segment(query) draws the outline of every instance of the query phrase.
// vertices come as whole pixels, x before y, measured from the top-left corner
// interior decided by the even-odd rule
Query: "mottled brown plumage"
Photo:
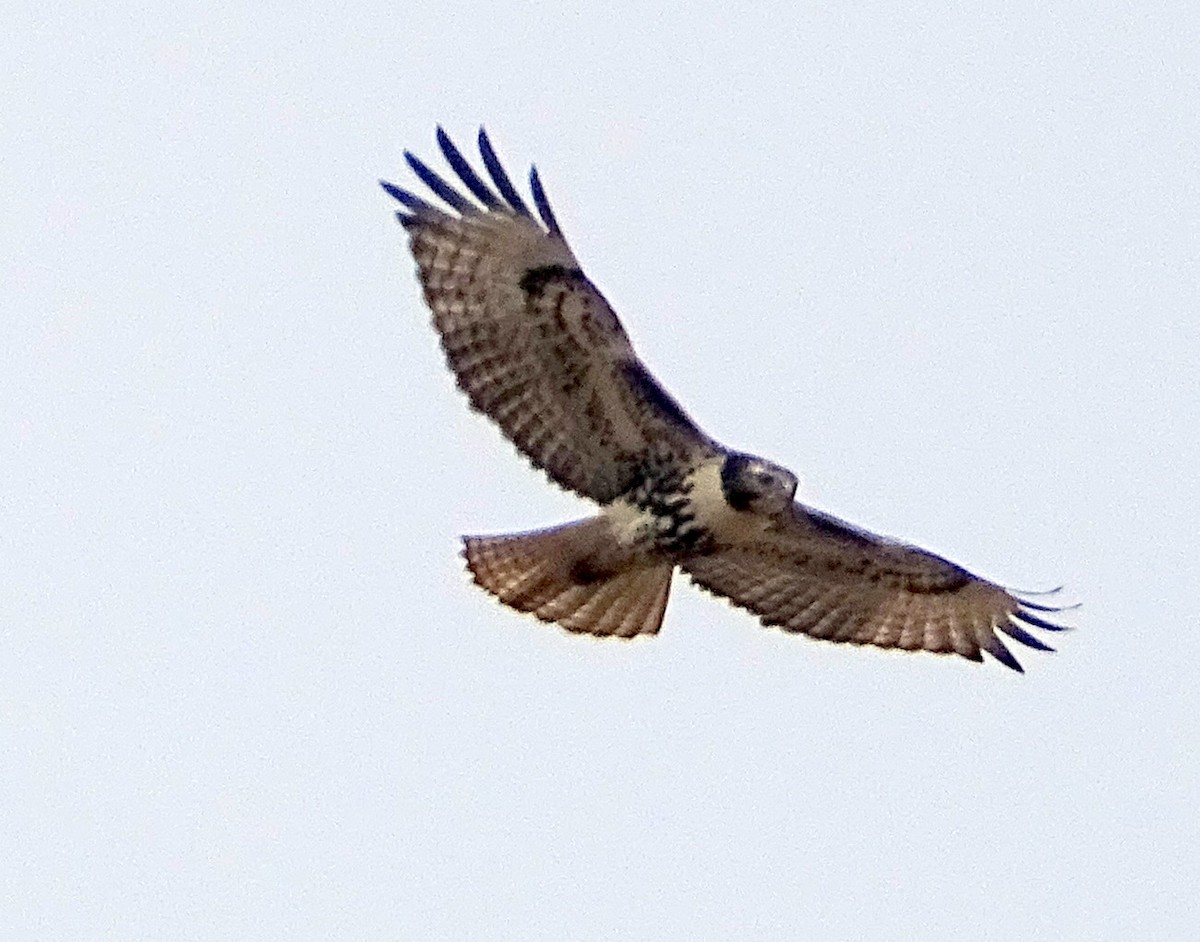
[[[412,170],[448,208],[439,208],[404,189],[382,184],[399,201],[422,286],[450,366],[473,407],[492,418],[521,451],[558,484],[602,505],[600,516],[564,526],[517,535],[464,538],[464,555],[476,581],[507,605],[577,632],[624,637],[658,632],[675,567],[680,566],[697,584],[757,614],[763,623],[833,641],[955,654],[978,661],[984,650],[1015,670],[1022,668],[997,636],[997,630],[1032,648],[1051,650],[1027,629],[1062,630],[1041,613],[1064,611],[1019,596],[923,550],[868,533],[794,501],[795,476],[769,461],[729,450],[704,434],[640,362],[614,311],[578,266],[546,198],[535,169],[529,176],[536,217],[513,186],[482,130],[478,142],[490,184],[483,179],[439,128],[437,138],[446,161],[474,200],[464,195],[410,153],[405,155]]]

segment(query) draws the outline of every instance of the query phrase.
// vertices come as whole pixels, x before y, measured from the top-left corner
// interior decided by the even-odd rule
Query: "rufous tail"
[[[511,535],[464,538],[464,556],[477,584],[507,605],[572,631],[602,636],[630,637],[659,632],[669,595],[674,565],[660,560],[637,566],[615,550],[609,523],[600,517],[548,529]]]

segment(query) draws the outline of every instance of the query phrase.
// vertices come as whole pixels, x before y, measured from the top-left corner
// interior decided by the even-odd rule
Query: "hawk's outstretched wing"
[[[436,137],[447,162],[478,204],[462,194],[409,152],[405,156],[412,170],[451,211],[438,208],[407,191],[383,182],[384,188],[406,208],[397,215],[408,232],[419,275],[450,366],[474,407],[494,419],[517,447],[558,484],[605,504],[638,482],[648,459],[665,453],[682,464],[715,447],[641,363],[615,313],[580,268],[562,234],[534,169],[529,178],[538,221],[508,178],[483,130],[478,145],[493,188],[482,179],[439,127]]]
[[[1015,671],[1023,669],[997,635],[997,630],[1034,649],[1053,650],[1026,629],[1030,627],[1054,631],[1065,628],[1048,621],[1039,613],[1065,610],[1029,601],[924,550],[868,533],[825,514],[795,503],[792,513],[755,538],[725,547],[710,555],[689,559],[682,564],[695,583],[758,615],[762,623],[826,640],[960,655],[978,662],[984,650]]]

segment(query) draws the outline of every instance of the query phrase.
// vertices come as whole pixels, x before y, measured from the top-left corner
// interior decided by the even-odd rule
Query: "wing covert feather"
[[[493,193],[440,128],[437,137],[448,163],[482,207],[477,206],[418,159],[406,154],[415,174],[454,211],[446,212],[388,183],[383,187],[406,208],[398,215],[410,235],[410,246],[447,360],[473,407],[492,418],[525,455],[560,485],[605,504],[636,484],[644,455],[666,449],[682,461],[714,446],[639,361],[617,315],[581,269],[560,231],[539,180],[532,176],[533,195],[541,220],[537,220],[517,194],[483,131],[479,139],[485,167],[500,194]]]
[[[1065,628],[1036,615],[1040,611],[1063,611],[1057,607],[1026,603],[1019,596],[927,551],[872,534],[796,503],[793,512],[759,536],[682,563],[694,583],[756,614],[763,624],[827,640],[882,647],[956,654],[980,662],[984,651],[1018,672],[1023,668],[997,635],[998,631],[1031,648],[1053,650],[1027,631],[1030,626],[1055,631]]]

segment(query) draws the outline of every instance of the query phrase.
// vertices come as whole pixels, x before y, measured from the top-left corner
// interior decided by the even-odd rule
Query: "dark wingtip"
[[[413,197],[387,181],[380,179],[379,184],[392,198],[411,209],[410,201]],[[411,211],[405,210],[395,211],[395,217],[406,230],[416,224],[416,217]]]
[[[994,658],[1005,666],[1018,673],[1025,674],[1023,666],[1017,660],[1003,643],[996,639],[994,644],[986,649]]]
[[[1011,617],[1019,619],[1023,622],[1041,629],[1054,632],[1062,632],[1071,630],[1071,626],[1065,625],[1057,624],[1039,616],[1028,610],[1024,606],[1013,613]]]
[[[561,230],[549,203],[535,165],[530,168],[530,185],[534,201],[539,213],[549,232],[554,235],[561,236]]]
[[[1065,587],[1062,585],[1046,590],[1025,590],[1009,589],[1014,594],[1020,596],[1048,596],[1055,595],[1063,591]]]
[[[513,211],[528,218],[532,218],[532,215],[505,171],[492,146],[485,129],[481,126],[478,136],[478,146],[487,171],[493,182],[503,198]]]
[[[436,138],[443,155],[459,178],[475,197],[489,209],[497,209],[502,207],[502,202],[481,179],[441,126],[436,128]]]
[[[1012,620],[1009,620],[1000,625],[1000,630],[1018,642],[1032,649],[1049,652],[1053,652],[1055,649],[1046,644]]]
[[[394,199],[406,207],[407,212],[397,214],[407,226],[407,221],[415,221],[419,216],[436,217],[444,215],[441,211],[415,195],[384,180],[379,180],[381,187]]]
[[[424,184],[445,203],[461,214],[466,215],[479,212],[475,206],[417,157],[409,151],[405,151],[404,156],[411,169]]]
[[[1051,613],[1058,613],[1077,610],[1082,607],[1082,603],[1078,602],[1070,605],[1058,606],[1053,606],[1035,602],[1021,598],[1019,600],[1022,607],[1037,611]]]

